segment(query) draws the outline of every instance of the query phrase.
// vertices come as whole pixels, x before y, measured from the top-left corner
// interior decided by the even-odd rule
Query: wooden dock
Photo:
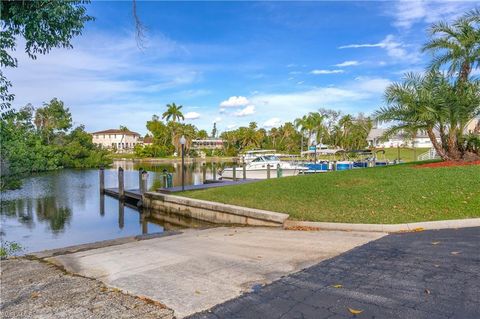
[[[132,189],[128,190],[124,190],[124,199],[127,200],[142,200],[142,195],[139,189]],[[112,196],[110,197],[118,198],[120,197],[118,188],[105,188],[104,191],[105,195]]]
[[[104,170],[100,169],[99,173],[100,181],[100,193],[109,196],[120,199],[123,201],[137,201],[141,202],[143,199],[143,195],[148,189],[147,181],[148,175],[147,171],[141,170],[139,172],[139,189],[124,189],[124,170],[120,167],[118,170],[118,187],[114,188],[105,188]],[[205,182],[203,184],[195,185],[185,185],[182,189],[182,186],[178,186],[166,188],[157,189],[157,192],[164,193],[174,193],[184,191],[198,190],[212,188],[256,182],[259,179],[247,179],[225,180],[220,180],[216,179],[210,180],[205,180],[205,169],[204,171],[204,178]]]
[[[244,180],[240,179],[235,181],[231,180],[223,180],[209,181],[203,184],[193,185],[185,185],[184,190],[186,191],[199,190],[220,187],[235,185],[244,184],[255,182],[260,180],[256,179],[248,179]],[[176,187],[165,188],[161,188],[157,189],[157,192],[169,194],[170,193],[174,193],[183,191],[181,186],[174,186]]]

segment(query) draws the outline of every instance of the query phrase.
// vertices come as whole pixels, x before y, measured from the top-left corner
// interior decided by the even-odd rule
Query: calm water
[[[52,172],[37,174],[24,180],[23,189],[4,192],[1,195],[0,215],[1,221],[0,233],[2,241],[14,241],[20,243],[24,248],[23,253],[62,247],[79,244],[142,234],[161,232],[165,230],[182,228],[186,224],[192,227],[205,226],[197,221],[182,219],[180,223],[180,217],[168,218],[168,222],[143,218],[134,205],[127,203],[122,203],[115,199],[107,196],[100,196],[98,170],[60,170]],[[174,174],[173,185],[179,185],[181,181],[179,164],[156,164],[135,163],[128,161],[115,163],[113,168],[105,171],[105,181],[106,187],[117,187],[117,177],[116,168],[120,166],[125,169],[125,188],[138,188],[138,170],[141,166],[149,172],[149,188],[154,189],[162,186],[163,179],[161,172],[165,169]],[[189,163],[186,170],[186,182],[192,184],[202,183],[202,162]],[[207,178],[211,178],[211,165],[207,163],[208,169]],[[179,223],[172,222],[175,218],[179,219]]]

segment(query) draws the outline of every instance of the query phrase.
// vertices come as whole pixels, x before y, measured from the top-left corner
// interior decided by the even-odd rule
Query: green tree
[[[196,136],[197,139],[206,139],[208,138],[208,134],[206,130],[198,130]]]
[[[44,103],[42,107],[37,109],[36,112],[34,122],[38,131],[44,138],[48,144],[49,144],[53,136],[61,132],[65,132],[69,130],[72,126],[72,117],[69,108],[65,107],[63,102],[55,98],[48,103]]]
[[[0,35],[0,65],[2,68],[7,67],[17,67],[18,63],[16,58],[10,54],[15,51],[17,44],[17,39],[21,38],[25,39],[25,51],[31,59],[36,59],[38,54],[47,54],[54,47],[72,48],[71,42],[72,38],[81,34],[85,23],[94,19],[94,18],[86,14],[85,4],[89,3],[89,1],[66,1],[60,0],[38,1],[14,1],[2,0],[0,3],[0,17],[2,24]],[[0,111],[4,111],[10,108],[14,95],[9,93],[9,88],[11,84],[0,69]]]
[[[217,134],[217,128],[216,123],[213,123],[213,127],[212,132],[211,134],[212,138],[216,138]]]
[[[177,122],[180,120],[184,120],[184,116],[181,110],[184,106],[178,106],[174,103],[170,104],[167,104],[167,111],[165,111],[162,115],[162,119],[165,119],[167,122],[171,120],[173,122]]]
[[[459,143],[468,121],[480,114],[480,81],[465,82],[461,81],[453,83],[441,73],[432,71],[425,75],[407,74],[403,83],[394,83],[386,89],[385,97],[387,105],[375,113],[377,120],[395,123],[386,134],[391,134],[405,130],[425,130],[438,154],[445,160],[459,160],[465,155],[465,151]],[[438,142],[435,131],[437,131],[440,139]]]
[[[458,74],[458,81],[466,82],[473,68],[480,65],[480,9],[476,9],[465,15],[459,18],[452,23],[443,22],[435,23],[430,27],[429,32],[431,39],[424,45],[422,50],[431,52],[433,56],[430,66],[432,70],[438,70],[442,66],[447,65],[449,75],[452,76]]]

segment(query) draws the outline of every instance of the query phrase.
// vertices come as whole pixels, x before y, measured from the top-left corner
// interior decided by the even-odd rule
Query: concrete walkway
[[[161,303],[174,310],[177,317],[183,317],[212,307],[278,279],[285,275],[293,273],[385,235],[381,233],[351,232],[318,232],[288,231],[280,229],[254,228],[221,228],[202,230],[189,230],[179,235],[159,238],[49,258],[50,261],[63,265],[68,271],[98,279],[110,286],[116,287],[137,296],[146,296]]]
[[[215,307],[209,311],[195,315],[190,319],[219,319],[247,318],[276,319],[369,318],[462,319],[480,319],[480,227],[476,228],[452,229],[399,234],[392,234],[292,275],[283,278],[271,284]],[[360,313],[355,315],[351,311]]]

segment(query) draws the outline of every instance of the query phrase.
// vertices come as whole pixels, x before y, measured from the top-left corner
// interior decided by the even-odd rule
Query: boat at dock
[[[270,174],[270,178],[274,178],[288,176],[293,176],[304,173],[309,169],[306,166],[294,164],[280,160],[280,158],[274,155],[263,155],[258,157],[245,164],[245,168],[239,167],[236,168],[236,178],[243,178],[243,169],[245,169],[246,178],[251,179],[267,179]],[[234,167],[227,167],[220,172],[221,177],[227,179],[233,179]]]

